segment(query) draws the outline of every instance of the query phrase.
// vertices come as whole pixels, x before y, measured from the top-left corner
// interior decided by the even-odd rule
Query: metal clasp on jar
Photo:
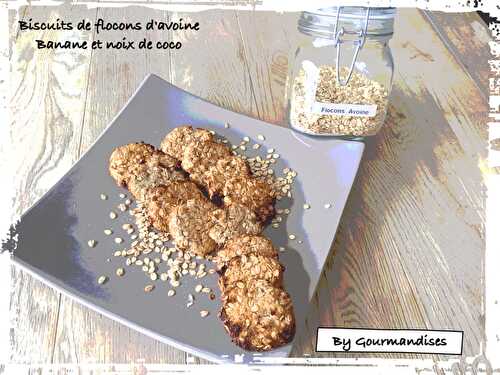
[[[340,38],[344,35],[344,28],[342,27],[338,29],[340,14],[342,7],[339,6],[337,9],[336,20],[334,31],[335,38],[336,54],[336,79],[337,83],[341,86],[346,86],[351,78],[356,60],[360,50],[364,45],[366,38],[367,31],[369,18],[370,14],[370,7],[367,7],[363,28],[358,33],[359,38],[353,41],[354,45],[357,45],[352,59],[347,78],[343,82],[340,76],[340,67],[341,45],[345,41]]]

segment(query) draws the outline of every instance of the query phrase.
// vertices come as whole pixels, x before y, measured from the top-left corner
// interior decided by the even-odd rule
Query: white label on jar
[[[372,117],[376,115],[377,105],[361,105],[355,104],[333,103],[326,103],[314,102],[310,111],[316,114],[329,115],[345,116],[364,117]]]
[[[301,65],[305,75],[304,86],[304,93],[305,91],[304,100],[304,107],[311,110],[315,102],[316,91],[319,77],[319,70],[314,63],[308,60],[304,60]]]

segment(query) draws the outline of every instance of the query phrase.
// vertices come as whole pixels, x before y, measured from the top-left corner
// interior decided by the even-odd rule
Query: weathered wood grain
[[[62,295],[61,299],[54,353],[54,362],[78,364],[93,363],[128,363],[142,361],[146,363],[186,363],[186,353],[161,343],[97,313]],[[81,140],[79,147],[79,155],[85,152],[93,143],[134,92],[146,75],[153,72],[165,77],[169,77],[169,51],[154,53],[148,50],[124,50],[104,49],[93,51],[92,57],[89,63],[90,68],[82,127]],[[146,19],[153,18],[165,21],[168,13],[140,7],[129,7],[125,8],[98,8],[96,17],[111,22],[125,21],[130,22],[142,22]],[[163,32],[143,31],[110,31],[93,36],[105,42],[119,40],[124,37],[130,40],[140,41],[144,37],[156,40],[164,37]]]
[[[182,18],[186,20],[191,19],[200,22],[200,32],[183,33],[174,31],[172,35],[173,40],[181,40],[184,46],[181,50],[172,51],[172,64],[170,81],[177,86],[182,88],[211,102],[241,113],[248,114],[253,113],[256,104],[248,69],[248,63],[234,11],[224,11],[220,10],[195,13],[172,13],[172,20]]]
[[[57,51],[37,50],[34,46],[34,39],[55,39],[72,35],[83,40],[92,37],[87,33],[53,32],[36,32],[18,31],[11,52],[11,141],[17,153],[12,159],[17,171],[15,178],[16,199],[14,203],[14,209],[17,214],[21,214],[55,183],[71,166],[78,158],[78,142],[84,107],[84,94],[88,74],[90,54],[86,51]],[[52,289],[34,279],[24,272],[13,267],[12,274],[13,291],[11,301],[12,322],[11,357],[13,362],[23,363],[50,362],[53,356],[60,295]],[[44,20],[54,20],[58,17],[76,21],[82,15],[96,12],[64,4],[56,10],[48,8],[24,8],[20,11],[27,17]]]
[[[479,88],[486,99],[489,95],[489,84],[490,68],[488,62],[491,58],[490,49],[487,44],[491,39],[491,34],[487,26],[476,12],[462,13],[458,14],[454,13],[449,13],[425,11],[421,11],[425,17],[434,29],[451,54],[455,57],[457,61],[471,77],[473,81]]]
[[[285,13],[237,11],[237,18],[243,41],[245,47],[244,52],[248,66],[251,83],[256,100],[256,108],[252,111],[253,116],[269,122],[284,125],[285,117],[285,87],[288,70],[288,62],[295,52],[297,48],[300,35],[297,29],[297,21],[300,13]]]

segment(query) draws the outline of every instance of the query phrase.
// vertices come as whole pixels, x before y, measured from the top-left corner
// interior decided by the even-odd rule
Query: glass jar
[[[287,90],[288,122],[293,129],[309,134],[337,136],[352,138],[364,137],[376,134],[384,123],[393,76],[393,58],[388,43],[393,33],[394,18],[396,13],[395,8],[339,7],[329,7],[313,12],[303,12],[298,22],[298,28],[303,37],[294,56],[290,61],[290,67],[287,79]]]

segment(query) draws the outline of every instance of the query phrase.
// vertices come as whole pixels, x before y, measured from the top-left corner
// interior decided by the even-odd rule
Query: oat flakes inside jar
[[[309,134],[338,136],[352,138],[364,137],[376,134],[384,123],[393,76],[393,61],[388,43],[393,33],[394,18],[396,13],[395,8],[339,7],[329,7],[313,12],[303,12],[298,23],[298,30],[303,34],[303,38],[290,65],[287,84],[288,122],[293,129]]]

